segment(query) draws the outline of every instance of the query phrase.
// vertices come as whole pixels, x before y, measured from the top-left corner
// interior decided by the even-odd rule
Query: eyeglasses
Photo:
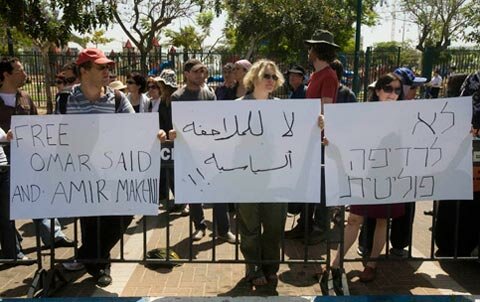
[[[148,85],[148,89],[158,89],[158,86],[154,85]]]
[[[57,80],[55,83],[58,85],[64,84],[64,82],[60,80]]]
[[[263,78],[267,80],[273,79],[275,81],[279,80],[277,79],[279,78],[275,75],[269,74],[265,74],[264,73]]]
[[[389,85],[388,85],[382,88],[384,91],[384,92],[388,93],[392,93],[392,92],[396,94],[396,95],[400,95],[402,91],[402,88],[401,87],[395,88]]]
[[[137,83],[133,80],[129,80],[125,83],[133,85],[134,84],[135,84]]]
[[[66,78],[65,81],[70,84],[74,83],[76,81],[76,77],[68,77],[70,78]]]

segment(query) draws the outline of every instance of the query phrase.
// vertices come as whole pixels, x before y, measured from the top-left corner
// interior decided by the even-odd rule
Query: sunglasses
[[[132,80],[129,80],[125,83],[129,84],[133,84],[131,85],[136,84],[136,82]]]
[[[400,95],[402,91],[402,88],[401,87],[395,88],[389,85],[388,85],[382,88],[384,91],[384,92],[388,93],[392,93],[392,92],[396,94],[396,95]]]
[[[70,84],[75,82],[76,81],[76,77],[68,77],[70,78],[66,78],[65,81]]]
[[[59,80],[55,82],[58,86],[59,85],[64,84],[64,82],[60,80]]]
[[[269,74],[265,74],[264,73],[263,78],[267,80],[273,79],[275,81],[279,80],[277,79],[279,78],[275,75]]]
[[[107,65],[95,65],[95,68],[100,71],[102,71],[106,69],[108,69],[109,66]]]
[[[158,86],[154,85],[150,85],[149,84],[148,89],[158,89]]]

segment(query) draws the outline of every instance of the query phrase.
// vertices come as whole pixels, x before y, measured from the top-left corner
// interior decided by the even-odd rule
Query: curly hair
[[[276,89],[283,85],[285,81],[282,74],[275,63],[270,60],[262,59],[255,62],[244,77],[243,81],[247,91],[252,92],[254,89],[255,82],[259,79],[263,78],[266,69],[271,68],[274,72],[278,79],[275,83],[274,89]]]

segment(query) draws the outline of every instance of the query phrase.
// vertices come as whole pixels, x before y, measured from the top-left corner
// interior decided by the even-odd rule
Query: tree
[[[140,56],[141,68],[143,72],[147,72],[147,55],[153,48],[153,44],[154,38],[158,38],[162,30],[172,23],[175,20],[179,18],[188,18],[201,10],[205,6],[212,3],[216,4],[218,0],[161,0],[156,1],[146,0],[125,0],[121,1],[115,0],[109,0],[114,18],[121,27],[124,32],[140,52]]]
[[[39,48],[42,54],[42,59],[44,67],[44,77],[47,99],[47,112],[51,113],[53,110],[52,93],[50,87],[53,76],[50,66],[50,60],[49,51],[54,47],[66,45],[72,36],[73,31],[78,32],[82,34],[90,30],[99,26],[106,26],[113,19],[109,6],[100,0],[0,0],[0,6],[3,8],[0,11],[0,18],[5,21],[8,27],[14,28],[24,35],[30,38],[35,46]]]
[[[196,24],[200,27],[200,31],[196,30],[195,26],[189,25],[183,27],[178,31],[179,32],[167,29],[165,33],[166,37],[170,38],[169,43],[177,47],[183,47],[184,56],[187,58],[190,51],[200,51],[204,49],[204,42],[206,38],[210,35],[211,25],[213,21],[214,17],[214,13],[211,11],[206,11],[198,14],[196,18]]]
[[[419,40],[416,48],[421,51],[424,52],[427,47],[433,48],[437,54],[446,49],[450,45],[452,41],[467,40],[467,31],[464,30],[476,20],[480,23],[479,8],[478,0],[450,0],[446,1],[430,0],[402,0],[401,5],[403,10],[410,18],[414,24],[418,25],[419,29]],[[479,31],[478,26],[474,30],[478,35]]]
[[[344,47],[353,36],[355,30],[353,26],[356,20],[356,1],[314,0],[304,0],[300,1],[290,0],[225,0],[225,6],[228,16],[225,33],[229,45],[235,50],[242,53],[245,58],[251,58],[255,55],[262,55],[286,62],[298,61],[302,58],[306,58],[304,40],[309,39],[316,29],[326,29],[334,33],[336,43]],[[376,17],[373,7],[378,0],[364,0],[362,24],[372,25]]]
[[[108,38],[104,36],[105,32],[105,30],[101,29],[99,30],[95,30],[93,34],[90,36],[86,37],[86,40],[94,44],[97,49],[98,47],[98,45],[101,44],[106,44],[111,42],[115,39],[111,38]]]

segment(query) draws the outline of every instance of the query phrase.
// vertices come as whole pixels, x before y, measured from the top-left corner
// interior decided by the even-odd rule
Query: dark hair
[[[184,71],[189,72],[195,66],[199,64],[201,64],[203,65],[201,61],[197,59],[190,59],[186,61],[184,65]]]
[[[134,72],[130,75],[130,79],[134,80],[136,84],[136,85],[140,86],[139,91],[141,93],[145,93],[147,89],[147,82],[145,77],[139,73],[138,72]]]
[[[312,43],[311,48],[317,58],[320,60],[326,61],[327,63],[331,63],[336,57],[336,48],[330,45],[326,44],[313,44]]]
[[[374,88],[374,90],[369,100],[367,100],[371,102],[375,101],[379,101],[378,95],[377,95],[376,91],[384,88],[394,81],[399,81],[401,85],[402,83],[401,78],[396,74],[392,72],[391,72],[381,76],[376,82]],[[399,101],[403,95],[403,91],[399,96]]]
[[[340,82],[343,76],[343,73],[344,69],[343,65],[341,61],[337,59],[335,59],[330,63],[330,67],[336,72],[339,83]]]
[[[71,70],[75,76],[76,77],[80,76],[79,75],[79,71],[78,67],[75,62],[71,62],[66,64],[62,67],[62,71]]]
[[[0,62],[0,80],[3,81],[4,81],[4,77],[3,73],[7,71],[10,75],[11,74],[14,68],[13,69],[13,65],[15,62],[19,62],[19,59],[15,57],[3,57]]]

